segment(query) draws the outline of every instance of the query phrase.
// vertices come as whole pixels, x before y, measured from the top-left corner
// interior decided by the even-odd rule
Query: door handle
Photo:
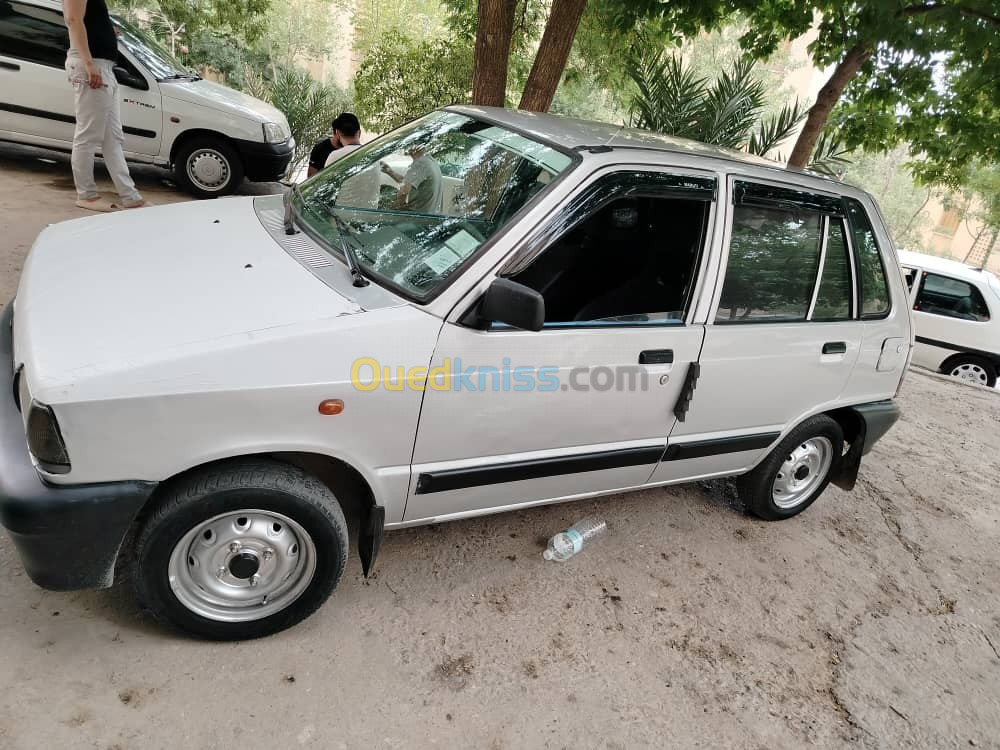
[[[15,71],[20,71],[20,65],[4,61],[0,61],[0,68]]]
[[[639,364],[647,365],[658,364],[672,364],[674,360],[674,354],[672,349],[660,349],[658,350],[645,350],[640,353],[638,360]]]
[[[823,345],[822,352],[824,355],[831,354],[846,354],[847,348],[846,342],[839,341],[841,342],[828,342]]]

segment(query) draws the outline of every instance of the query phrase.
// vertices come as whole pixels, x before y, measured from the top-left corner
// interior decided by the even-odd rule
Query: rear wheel
[[[996,367],[986,359],[974,356],[963,355],[950,361],[945,369],[946,373],[965,382],[992,388],[996,385],[997,375]]]
[[[838,423],[826,415],[818,415],[807,420],[797,427],[753,470],[736,481],[741,500],[750,512],[766,520],[782,520],[798,514],[811,505],[826,488],[842,457],[844,440],[842,430]]]
[[[339,582],[345,565],[348,542],[346,524],[340,505],[327,487],[298,468],[276,462],[263,460],[228,464],[186,478],[166,492],[142,530],[137,543],[135,580],[138,598],[159,620],[198,636],[220,640],[235,640],[262,637],[298,623],[321,605]]]
[[[187,191],[198,198],[210,198],[221,197],[233,193],[243,181],[244,169],[241,159],[233,147],[223,139],[210,136],[196,136],[181,145],[176,155],[174,170],[175,179]]]

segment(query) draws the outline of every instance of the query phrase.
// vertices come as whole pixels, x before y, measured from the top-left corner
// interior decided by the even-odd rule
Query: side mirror
[[[499,278],[493,281],[482,298],[477,317],[488,322],[499,322],[524,330],[537,331],[542,328],[545,316],[545,305],[542,295],[529,287],[509,279]]]
[[[118,84],[139,90],[148,90],[149,86],[146,80],[138,76],[134,75],[124,68],[120,66],[114,66],[113,71]]]

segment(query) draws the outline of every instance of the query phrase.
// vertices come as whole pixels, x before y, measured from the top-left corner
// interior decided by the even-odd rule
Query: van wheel
[[[839,465],[843,452],[844,439],[842,430],[836,421],[826,415],[818,415],[807,420],[793,430],[754,470],[738,478],[737,489],[746,509],[764,520],[782,520],[796,515],[809,507],[826,488]]]
[[[951,376],[966,382],[993,388],[996,384],[997,376],[997,371],[995,366],[983,358],[963,355],[949,362],[945,372]]]
[[[196,197],[201,199],[221,197],[233,193],[243,181],[244,169],[241,159],[232,146],[222,139],[209,136],[198,136],[183,144],[178,151],[174,166],[175,179],[184,189]]]
[[[298,623],[320,607],[337,585],[344,570],[348,546],[347,525],[340,505],[330,490],[316,478],[295,467],[266,459],[229,463],[191,475],[170,488],[161,499],[140,532],[136,546],[134,580],[138,599],[159,621],[200,637],[218,640],[243,640],[269,635]]]

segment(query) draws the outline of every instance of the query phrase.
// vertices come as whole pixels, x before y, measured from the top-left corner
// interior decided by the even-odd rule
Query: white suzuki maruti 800
[[[808,507],[831,481],[850,489],[863,456],[899,416],[894,400],[911,348],[909,305],[898,262],[872,199],[858,189],[751,157],[638,131],[529,113],[455,106],[426,116],[346,156],[290,195],[169,206],[62,223],[42,232],[26,263],[16,300],[4,312],[0,453],[0,515],[32,580],[49,589],[103,587],[130,570],[140,599],[159,618],[203,637],[256,637],[290,626],[320,607],[343,575],[348,545],[345,511],[359,515],[359,555],[367,573],[386,530],[703,478],[735,475],[747,509],[764,519],[787,519]]]

